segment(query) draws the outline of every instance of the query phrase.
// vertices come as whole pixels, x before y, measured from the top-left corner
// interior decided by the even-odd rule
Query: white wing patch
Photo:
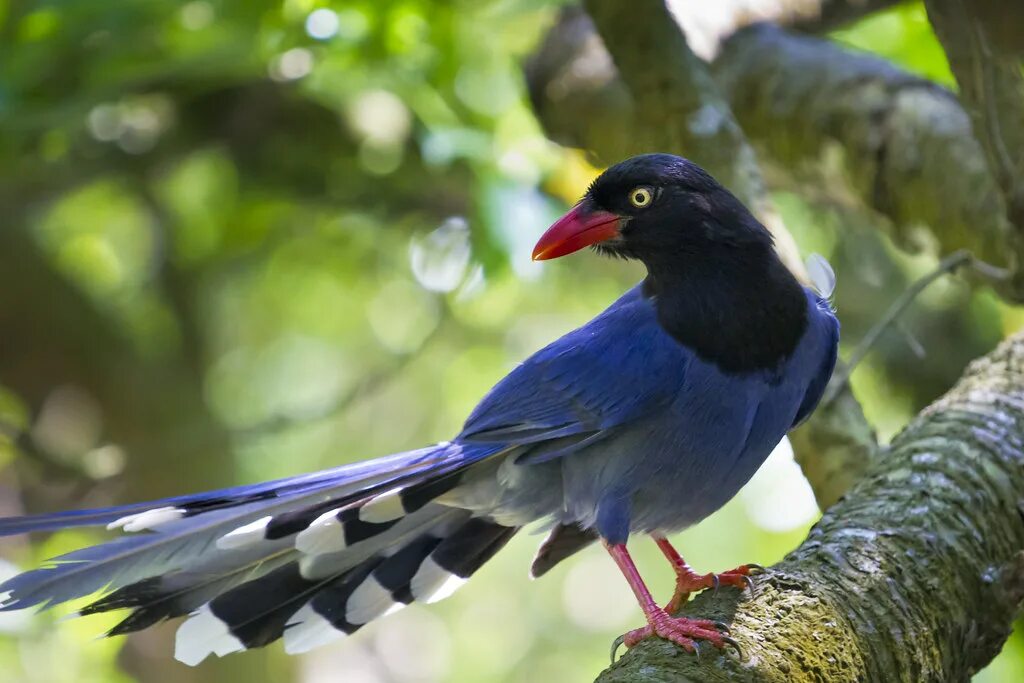
[[[397,488],[374,497],[358,509],[359,520],[370,523],[383,523],[402,518],[405,514],[400,493],[401,489]]]
[[[119,518],[106,526],[108,530],[120,528],[126,532],[136,532],[156,528],[160,526],[184,518],[185,510],[173,507],[160,507]]]
[[[292,655],[303,653],[342,638],[348,635],[343,631],[339,630],[329,621],[317,612],[307,602],[288,622],[283,635],[285,653]]]
[[[207,604],[190,616],[176,631],[175,658],[191,667],[197,665],[211,654],[221,656],[245,650],[244,645],[230,632],[228,625],[214,615]]]
[[[365,624],[379,617],[394,613],[403,608],[405,604],[394,600],[390,591],[383,587],[371,573],[353,592],[346,603],[346,621],[351,624]]]
[[[305,529],[298,534],[295,539],[295,548],[306,555],[318,555],[336,552],[346,549],[346,544],[343,523],[338,519],[339,509],[333,509],[319,516]]]
[[[410,589],[415,599],[428,604],[439,601],[451,595],[468,580],[458,576],[442,568],[431,556],[425,559],[410,582]]]
[[[265,539],[265,530],[267,526],[272,519],[272,516],[265,516],[250,523],[237,528],[217,539],[215,544],[218,549],[235,549],[247,547]]]

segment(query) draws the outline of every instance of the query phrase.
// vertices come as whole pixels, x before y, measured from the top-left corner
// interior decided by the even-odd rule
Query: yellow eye
[[[636,187],[629,194],[630,203],[637,208],[645,208],[651,204],[653,200],[653,195],[650,189],[643,187]]]

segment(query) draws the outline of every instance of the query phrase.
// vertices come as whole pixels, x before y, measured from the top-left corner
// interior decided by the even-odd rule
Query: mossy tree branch
[[[852,213],[867,212],[866,221],[887,228],[898,244],[912,251],[919,248],[922,224],[944,253],[966,248],[982,260],[1014,268],[1018,260],[1012,227],[999,187],[972,132],[970,120],[955,96],[943,87],[908,74],[889,63],[816,38],[791,35],[771,26],[757,26],[741,31],[726,42],[714,66],[715,78],[738,114],[742,125],[768,162],[767,174],[773,186],[791,188],[811,198],[825,197]],[[1023,292],[1019,286],[1003,291],[1006,297],[1020,301]]]

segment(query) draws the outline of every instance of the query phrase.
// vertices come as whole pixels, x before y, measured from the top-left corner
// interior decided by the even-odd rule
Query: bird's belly
[[[753,475],[770,453],[770,447],[759,451],[745,451],[728,470],[685,478],[658,477],[634,493],[630,521],[630,532],[635,533],[673,533],[695,525],[718,510],[734,497]]]
[[[628,525],[630,533],[673,532],[694,525],[711,514],[737,493],[767,455],[754,452],[744,453],[742,458],[734,457],[743,445],[719,443],[720,450],[712,451],[688,448],[674,439],[647,435],[643,459],[639,462],[628,454],[638,452],[631,439],[623,439],[564,463],[566,516],[586,527],[598,527],[598,509],[610,497],[625,496],[629,502]]]
[[[799,394],[784,387],[746,394],[738,386],[736,391],[719,393],[720,400],[704,395],[675,408],[675,419],[667,419],[665,414],[634,425],[616,435],[564,460],[563,468],[565,504],[568,516],[588,527],[607,526],[607,516],[600,513],[601,506],[613,505],[622,508],[611,515],[626,515],[629,533],[671,532],[696,524],[734,497],[784,436],[798,407]]]

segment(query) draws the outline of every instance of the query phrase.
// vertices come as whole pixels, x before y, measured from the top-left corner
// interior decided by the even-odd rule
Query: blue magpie
[[[105,543],[71,552],[0,585],[0,610],[47,606],[101,592],[80,614],[129,610],[108,635],[130,633],[169,619],[186,616],[177,633],[175,657],[188,664],[281,640],[287,653],[300,653],[341,637],[414,601],[431,603],[452,593],[526,525],[540,523],[551,529],[530,570],[536,577],[595,540],[603,544],[628,581],[644,613],[646,625],[622,636],[628,648],[647,637],[661,637],[692,651],[701,640],[719,647],[732,643],[717,623],[672,615],[692,592],[724,583],[742,587],[757,565],[745,565],[721,574],[697,574],[665,538],[704,519],[734,496],[785,435],[816,408],[835,365],[840,327],[829,303],[831,277],[814,289],[803,285],[781,263],[770,234],[739,200],[696,165],[675,155],[653,154],[631,158],[605,170],[575,207],[543,234],[532,256],[540,261],[592,246],[605,255],[640,260],[648,275],[593,320],[528,357],[485,396],[450,442],[286,479],[116,507],[0,519],[0,536],[99,524],[125,533]],[[634,533],[653,538],[678,576],[673,596],[663,609],[643,582],[625,545]]]

